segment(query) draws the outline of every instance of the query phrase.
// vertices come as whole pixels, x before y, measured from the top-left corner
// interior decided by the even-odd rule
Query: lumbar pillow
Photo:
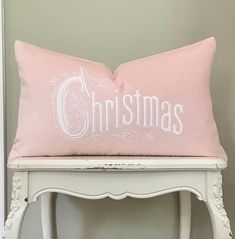
[[[98,155],[149,155],[182,156],[214,156],[226,159],[226,155],[220,144],[216,125],[213,116],[210,92],[210,76],[211,66],[215,50],[215,41],[213,37],[200,42],[178,49],[132,61],[122,64],[113,72],[103,64],[82,59],[46,50],[17,40],[14,47],[21,81],[21,92],[19,104],[19,111],[18,126],[15,141],[10,154],[10,159],[26,156]]]

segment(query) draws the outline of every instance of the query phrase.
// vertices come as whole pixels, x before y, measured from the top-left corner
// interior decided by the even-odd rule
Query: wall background
[[[14,56],[13,47],[15,39],[27,41],[42,47],[105,63],[113,69],[123,62],[183,46],[214,35],[217,41],[217,52],[213,68],[211,85],[215,116],[221,137],[221,141],[229,156],[229,167],[224,173],[224,197],[225,205],[231,221],[232,230],[235,231],[235,163],[233,158],[235,154],[235,59],[235,14],[235,0],[222,1],[218,0],[137,0],[103,0],[99,1],[83,0],[65,0],[61,1],[53,0],[23,0],[19,1],[7,0],[5,4],[6,46],[6,79],[7,113],[7,147],[9,152],[15,135],[19,90],[19,81]],[[176,239],[178,234],[178,219],[179,215],[177,194],[171,194],[146,200],[126,199],[121,201],[114,201],[107,199],[96,201],[88,201],[67,196],[59,195],[56,202],[58,235],[58,239],[103,239],[114,238],[133,239],[152,238]],[[211,226],[208,213],[203,203],[193,198],[192,238],[208,239],[212,238]],[[39,201],[28,209],[25,219],[22,238],[27,239],[41,239]],[[8,203],[10,198],[11,186],[11,172],[9,172],[8,183]]]

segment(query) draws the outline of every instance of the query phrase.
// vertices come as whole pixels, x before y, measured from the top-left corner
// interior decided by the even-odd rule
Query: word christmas
[[[99,92],[90,90],[87,83],[85,81],[81,69],[81,74],[75,77],[65,80],[60,86],[57,91],[56,100],[56,106],[57,118],[61,129],[66,135],[75,138],[80,138],[86,135],[91,134],[110,132],[116,129],[120,130],[129,128],[136,131],[140,128],[147,130],[151,128],[159,129],[163,131],[172,133],[177,135],[181,134],[183,127],[182,120],[183,108],[183,104],[173,104],[165,100],[161,101],[156,95],[143,95],[139,89],[130,94],[118,94],[116,88],[108,99],[104,99],[103,95],[100,96]],[[106,95],[108,90],[112,91],[109,88],[102,92]]]

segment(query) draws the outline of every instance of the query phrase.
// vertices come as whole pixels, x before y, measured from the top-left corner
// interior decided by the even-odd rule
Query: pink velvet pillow
[[[211,66],[215,50],[215,38],[210,38],[185,47],[121,64],[113,73],[106,65],[50,51],[19,41],[15,42],[15,51],[21,82],[21,92],[19,104],[19,111],[18,126],[15,141],[10,154],[10,159],[26,156],[98,155],[149,155],[182,156],[213,156],[225,159],[226,155],[220,144],[216,125],[213,116],[210,92],[210,76]]]

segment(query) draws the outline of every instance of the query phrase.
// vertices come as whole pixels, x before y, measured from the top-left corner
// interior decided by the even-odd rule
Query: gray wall
[[[122,62],[182,46],[215,35],[217,42],[217,53],[213,68],[211,88],[213,99],[215,116],[221,137],[221,141],[229,156],[229,167],[224,173],[224,197],[226,208],[232,224],[233,231],[235,231],[235,163],[233,158],[235,154],[235,103],[235,13],[235,0],[229,0],[134,0],[103,0],[99,1],[83,0],[23,0],[19,1],[7,0],[5,5],[6,43],[6,82],[7,104],[7,141],[8,153],[11,147],[15,133],[17,117],[17,108],[19,92],[19,84],[14,57],[13,46],[15,39],[20,39],[46,48],[105,63],[113,69]],[[58,239],[103,239],[107,238],[140,239],[144,238],[153,239],[176,239],[178,234],[178,219],[179,215],[177,194],[170,194],[158,198],[143,200],[126,199],[118,202],[107,199],[94,202],[74,198],[67,196],[59,195],[56,202],[58,233]],[[193,205],[192,238],[208,239],[212,238],[211,226],[208,214],[204,204],[193,198]],[[39,202],[36,202],[27,212],[23,229],[23,239],[41,239]],[[8,189],[10,194],[11,173],[9,173]]]

